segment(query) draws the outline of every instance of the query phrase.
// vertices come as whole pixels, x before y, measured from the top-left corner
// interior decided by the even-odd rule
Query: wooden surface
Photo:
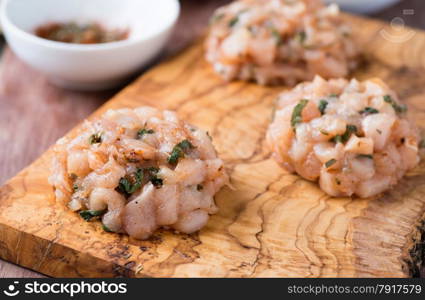
[[[345,200],[343,208],[339,207],[342,201],[311,198],[315,206],[306,214],[307,218],[295,234],[306,233],[295,244],[295,248],[307,249],[301,257],[294,255],[289,261],[304,266],[304,273],[297,276],[325,274],[344,275],[354,274],[355,267],[370,264],[379,264],[384,272],[402,265],[396,257],[389,258],[386,251],[402,250],[404,257],[409,246],[410,237],[414,232],[412,223],[423,207],[423,202],[414,203],[414,209],[405,203],[404,196],[391,195],[367,205],[362,201]],[[8,49],[4,54],[0,68],[0,160],[0,184],[28,164],[57,139],[117,91],[87,94],[64,91],[49,85],[43,76],[23,65]],[[277,172],[272,177],[282,173],[269,159],[261,161],[256,149],[252,164],[248,159],[250,148],[244,150],[241,144],[230,151],[228,133],[217,128],[215,132],[217,146],[232,168],[233,179],[243,192],[236,195],[230,191],[225,191],[220,195],[219,204],[228,208],[210,222],[206,232],[212,227],[218,226],[217,230],[227,230],[224,240],[237,257],[244,255],[248,259],[235,268],[230,275],[237,276],[238,272],[250,272],[255,267],[257,275],[267,269],[266,265],[276,251],[294,245],[289,242],[284,247],[269,239],[278,229],[265,232],[251,227],[254,232],[240,240],[236,239],[247,223],[258,224],[265,213],[287,208],[280,206],[276,197],[295,197],[291,192],[277,193],[282,185],[288,184],[293,178],[296,186],[312,186],[291,176],[277,184],[247,186],[242,179],[248,171],[270,168]],[[147,78],[156,79],[160,71],[154,71],[138,85],[118,97],[135,97],[142,100],[157,99],[172,101],[172,107],[193,118],[192,122],[210,128],[212,124],[204,124],[209,116],[214,119],[235,107],[241,108],[231,113],[241,118],[250,117],[251,102],[256,102],[249,95],[244,96],[244,104],[239,107],[240,96],[254,88],[238,84],[225,87],[215,82],[208,82],[202,87],[194,86],[192,90],[181,91],[182,86],[178,86],[179,97],[187,98],[183,104],[165,93],[187,79],[178,78],[177,83],[164,90],[161,85],[162,94],[157,94],[153,85],[146,84]],[[421,68],[418,64],[422,38],[422,34],[412,45],[400,47],[384,47],[375,42],[368,45],[371,52],[379,51],[380,62],[368,66],[367,73],[387,77],[394,88],[406,96],[417,107],[421,106]],[[195,36],[201,33],[213,8],[228,1],[183,1],[183,14],[176,32],[166,51],[167,55],[178,52]],[[58,266],[72,263],[76,258],[70,252],[69,257],[58,257],[55,244],[37,244],[36,249],[23,247],[14,240],[6,239],[0,248],[4,249],[8,243],[15,247],[27,249],[20,253],[0,251],[2,256],[53,275],[70,270],[45,270],[48,261],[34,265],[24,259],[25,253],[33,259],[39,255],[58,261]],[[212,259],[217,256],[204,251],[209,239],[216,238],[210,234],[203,237],[208,240],[199,246],[199,237],[192,237],[182,241],[171,238],[176,246],[168,257],[157,257],[157,262],[163,259],[161,266],[169,272],[172,266],[178,262],[190,261],[193,257],[205,254]],[[423,26],[423,1],[405,1],[403,5],[383,12],[378,15],[388,20],[401,14],[402,8],[415,8],[415,16],[405,17],[407,24]],[[0,277],[32,277],[41,275],[2,261],[0,265]],[[200,58],[200,49],[191,51],[186,71],[191,71],[198,65],[204,66]],[[395,228],[389,224],[383,225],[384,221],[394,219],[394,211],[401,210],[397,217],[410,218],[405,227],[399,225]],[[266,112],[275,91],[271,91],[260,104],[254,104],[254,111]],[[128,249],[113,248],[108,253],[125,265],[121,252],[126,258]],[[359,237],[358,241],[370,240],[376,244],[362,243],[351,250],[345,239]],[[392,240],[373,239],[375,235],[394,231],[400,234]],[[165,253],[159,239],[151,242],[152,254]],[[334,248],[343,246],[344,252],[350,250],[352,254],[344,256],[341,263]],[[258,120],[256,112],[248,126],[264,125],[264,115]],[[420,175],[407,180],[408,185],[418,187],[422,181]],[[326,228],[318,228],[317,223],[323,218],[334,221]],[[224,107],[214,103],[217,97],[230,98]],[[15,236],[21,241],[41,233],[31,229],[31,235]],[[250,146],[260,147],[259,136],[254,136]],[[305,202],[306,195],[302,195],[302,201],[297,202],[297,206],[313,205]],[[234,125],[232,118],[226,117],[221,121],[228,125]],[[258,247],[261,240],[271,243],[272,247]],[[351,263],[352,270],[342,272],[341,266]],[[368,255],[369,247],[377,251],[378,257]],[[352,222],[348,224],[340,223],[340,219],[347,219],[349,215]],[[198,110],[199,99],[206,105],[204,109]],[[145,260],[146,255],[137,252],[132,254]],[[267,174],[259,172],[259,180],[265,180]],[[247,218],[253,211],[258,213],[252,220]],[[291,275],[290,266],[276,266],[288,269],[286,275]],[[413,67],[408,69],[400,67],[401,62]],[[228,203],[220,200],[231,196],[233,200]],[[392,275],[406,274],[406,270],[399,270]],[[356,275],[374,275],[364,273],[359,268]],[[340,238],[344,230],[351,236]],[[252,131],[258,134],[265,130],[261,128]],[[188,268],[189,264],[179,268],[180,272]],[[234,249],[233,240],[241,244]],[[235,124],[235,131],[241,133],[241,129]],[[92,265],[91,259],[81,265]],[[117,266],[117,272],[128,272]],[[131,256],[127,267],[133,266]],[[214,266],[216,272],[226,271]],[[148,274],[156,268],[152,269],[139,274]],[[35,198],[42,204],[45,198]],[[360,236],[366,231],[372,236]],[[418,111],[417,119],[421,118],[422,112]],[[261,158],[267,158],[266,153],[261,153]],[[320,248],[325,243],[329,249]],[[383,207],[389,208],[383,215]],[[171,63],[168,68],[176,67]],[[161,82],[168,78],[159,78]]]
[[[99,109],[94,115],[99,115],[109,108],[136,107],[144,104],[176,110],[182,118],[209,131],[220,155],[225,161],[234,189],[225,188],[215,197],[220,210],[200,233],[189,236],[160,231],[149,241],[137,241],[124,236],[104,232],[99,223],[88,223],[56,201],[47,180],[52,152],[48,152],[0,189],[0,257],[52,276],[93,277],[127,276],[184,277],[270,277],[358,277],[404,277],[418,274],[422,256],[416,245],[420,244],[425,210],[425,161],[407,177],[395,190],[377,199],[329,198],[314,184],[286,172],[275,163],[264,144],[264,135],[269,122],[273,101],[282,88],[266,88],[253,84],[239,82],[224,84],[213,72],[203,58],[203,46],[199,43],[175,58],[153,69]],[[403,43],[394,43],[384,39],[379,32],[383,25],[374,21],[353,19],[359,41],[365,51],[366,61],[364,67],[355,75],[361,79],[373,76],[380,76],[390,84],[412,108],[412,114],[421,128],[425,130],[425,79],[420,75],[424,64],[425,34],[417,32],[414,40]]]

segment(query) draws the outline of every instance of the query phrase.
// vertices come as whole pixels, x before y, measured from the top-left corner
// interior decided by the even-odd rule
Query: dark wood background
[[[22,63],[3,42],[3,52],[0,64],[0,185],[34,160],[59,138],[120,90],[118,89],[103,92],[89,93],[72,92],[57,88],[49,84],[44,76]],[[215,8],[230,1],[226,0],[181,0],[182,6],[182,13],[175,31],[161,57],[162,59],[180,51],[203,32],[208,22],[209,17]],[[371,16],[385,20],[390,21],[395,17],[402,17],[407,25],[418,28],[425,29],[425,0],[405,0],[398,4]],[[0,260],[0,277],[44,277],[42,275],[18,266]],[[403,16],[403,9],[414,9],[414,15]],[[423,278],[425,274],[425,267],[422,273]]]

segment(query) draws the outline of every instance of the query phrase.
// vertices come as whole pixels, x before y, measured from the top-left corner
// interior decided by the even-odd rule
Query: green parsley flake
[[[324,115],[327,107],[328,105],[328,101],[324,100],[320,100],[318,107],[318,108],[321,113],[321,115]]]
[[[296,125],[302,122],[302,112],[306,105],[308,104],[309,100],[303,99],[295,106],[293,111],[292,114],[291,122],[291,126],[295,129]]]
[[[403,105],[399,105],[390,95],[385,95],[384,97],[384,101],[390,104],[397,113],[405,113],[407,110],[407,106]]]
[[[96,134],[92,134],[89,138],[89,144],[98,144],[102,142],[102,134],[100,133],[94,133]]]
[[[329,134],[326,130],[320,129],[320,132],[324,135],[329,135]]]
[[[235,26],[238,22],[239,21],[239,17],[237,16],[233,18],[229,21],[228,25],[230,28]]]
[[[373,155],[372,155],[361,154],[356,157],[360,158],[364,158],[373,159]]]
[[[151,167],[146,169],[145,170],[148,180],[157,188],[158,188],[162,187],[163,183],[163,179],[159,178],[158,175],[160,169],[155,167]]]
[[[183,141],[176,145],[173,149],[168,159],[168,163],[172,165],[178,164],[177,163],[179,159],[184,157],[190,149],[196,148],[187,140],[183,140]]]
[[[102,229],[106,232],[114,232],[112,230],[108,228],[105,224],[102,223]]]
[[[140,130],[137,133],[137,137],[138,139],[142,139],[144,135],[149,134],[153,134],[154,132],[154,130],[150,129],[146,129],[144,128]]]
[[[127,197],[135,192],[141,188],[144,183],[150,182],[157,188],[161,188],[163,184],[163,180],[158,175],[160,169],[156,167],[149,167],[147,168],[140,168],[135,172],[133,174],[129,174],[124,177],[120,179],[118,187],[115,189],[119,192],[127,196]]]
[[[367,115],[376,114],[380,112],[376,109],[372,107],[368,107],[364,108],[362,111],[358,112],[363,115]]]
[[[136,169],[138,170],[134,173],[121,178],[119,182],[118,189],[121,193],[130,195],[136,191],[141,187],[143,178],[143,169]]]
[[[346,132],[342,135],[338,135],[330,140],[336,143],[346,143],[350,138],[353,133],[355,134],[357,131],[357,127],[354,125],[347,125],[346,128]]]
[[[325,163],[326,168],[328,168],[335,164],[337,161],[334,159],[332,159],[330,160]]]
[[[84,210],[79,212],[80,216],[86,221],[90,221],[91,219],[95,217],[101,216],[107,211],[105,210]]]
[[[210,22],[210,24],[214,24],[218,22],[219,21],[224,18],[225,15],[221,13],[222,14],[215,14],[211,17]]]

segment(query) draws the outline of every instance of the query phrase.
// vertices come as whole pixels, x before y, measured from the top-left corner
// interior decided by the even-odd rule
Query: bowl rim
[[[0,19],[1,25],[6,36],[7,36],[8,31],[41,46],[47,47],[51,47],[62,50],[69,50],[85,52],[90,51],[108,50],[130,46],[148,41],[155,37],[159,36],[166,32],[170,29],[174,27],[180,15],[181,7],[179,0],[166,0],[175,7],[174,13],[166,25],[162,30],[152,34],[134,39],[130,40],[130,39],[105,43],[89,44],[85,44],[67,43],[49,40],[39,37],[20,28],[11,21],[7,13],[7,7],[12,0],[2,0],[0,6]]]

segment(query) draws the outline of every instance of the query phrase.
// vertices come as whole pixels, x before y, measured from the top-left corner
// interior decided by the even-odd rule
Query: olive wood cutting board
[[[378,197],[366,199],[329,197],[315,184],[285,171],[273,160],[264,140],[275,97],[284,87],[267,88],[252,83],[236,82],[227,84],[217,77],[203,57],[202,41],[199,41],[184,52],[148,72],[95,112],[92,118],[111,108],[151,105],[163,109],[176,110],[180,117],[208,131],[231,177],[232,188],[226,187],[217,194],[216,201],[220,210],[198,234],[186,235],[162,230],[146,241],[137,241],[126,236],[104,232],[99,222],[86,222],[55,200],[53,192],[47,181],[52,153],[51,149],[0,188],[0,257],[17,264],[56,277],[115,277],[119,276],[142,277],[150,276],[157,277],[402,277],[417,276],[422,263],[425,217],[425,162],[411,172],[392,191]],[[354,24],[355,36],[364,54],[364,62],[354,76],[360,79],[378,76],[388,82],[410,106],[410,114],[425,133],[425,33],[406,28],[394,28],[377,21],[349,16],[345,16]]]

